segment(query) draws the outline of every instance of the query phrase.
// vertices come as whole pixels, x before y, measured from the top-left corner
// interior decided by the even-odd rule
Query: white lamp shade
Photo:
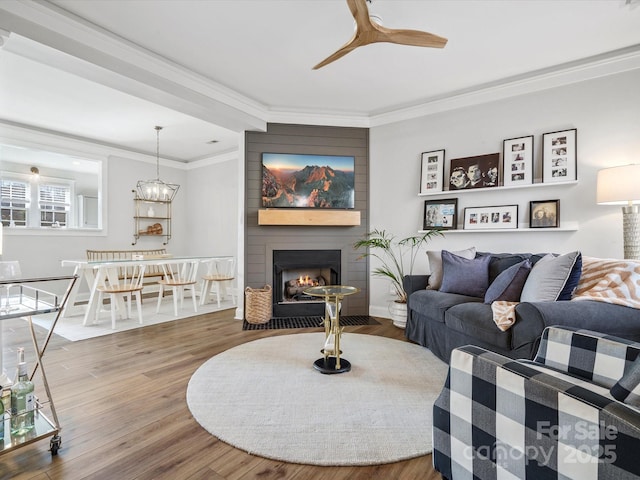
[[[631,164],[629,165],[619,166],[600,170],[597,175],[597,203],[605,205],[622,205],[640,202],[640,164]]]

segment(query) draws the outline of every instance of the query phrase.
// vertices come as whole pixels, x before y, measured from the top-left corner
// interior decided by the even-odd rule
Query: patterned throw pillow
[[[484,301],[485,304],[490,304],[495,301],[519,302],[521,293],[532,267],[530,260],[525,260],[505,269],[490,285],[485,294]]]
[[[443,275],[442,284],[440,288],[441,292],[453,293],[476,297],[483,297],[488,287],[489,271],[489,265],[491,258],[487,256],[474,259],[468,259],[443,250],[442,252],[443,270]]]
[[[441,251],[437,250],[438,251],[427,251],[427,253],[429,264],[430,275],[428,279],[428,289],[438,290],[441,286],[443,275]],[[471,247],[464,250],[450,252],[454,254],[469,259],[475,258],[476,254],[476,247]]]
[[[611,395],[618,400],[636,407],[640,407],[640,356],[638,356],[627,372],[623,376],[610,390]]]

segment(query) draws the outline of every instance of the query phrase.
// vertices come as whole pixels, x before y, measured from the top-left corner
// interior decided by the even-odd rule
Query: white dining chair
[[[98,295],[98,299],[96,313],[96,323],[98,320],[104,296],[108,294],[109,298],[110,309],[112,324],[112,329],[116,329],[116,311],[120,309],[125,310],[120,312],[120,316],[127,315],[123,318],[130,318],[131,314],[131,304],[135,295],[136,300],[139,324],[143,324],[141,296],[143,285],[145,265],[139,265],[123,266],[116,268],[112,266],[106,265],[98,268],[105,269],[101,276],[105,279],[103,283],[97,287]],[[126,300],[126,307],[123,306]]]
[[[19,261],[0,261],[0,280],[12,280],[19,279],[22,275]],[[12,310],[18,309],[10,305],[11,287],[15,284],[4,284],[5,296],[4,294],[5,299],[3,303],[1,294],[0,296],[0,313],[8,313]]]
[[[178,301],[182,309],[186,289],[190,291],[193,303],[194,310],[197,314],[197,301],[195,289],[197,282],[198,260],[189,260],[172,263],[163,264],[164,277],[158,282],[160,286],[157,305],[156,314],[160,311],[161,302],[163,298],[165,289],[171,288],[174,308],[174,315],[178,317]]]
[[[221,305],[221,298],[225,298],[228,294],[231,296],[233,304],[236,305],[235,293],[233,287],[233,282],[235,278],[235,257],[230,257],[226,258],[218,258],[207,262],[207,273],[202,278],[203,281],[200,298],[200,304],[203,305],[208,301],[208,297],[212,293],[216,294],[218,309]]]

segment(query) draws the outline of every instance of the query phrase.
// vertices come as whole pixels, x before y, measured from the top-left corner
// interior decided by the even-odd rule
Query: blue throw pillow
[[[455,255],[443,249],[442,253],[443,269],[443,280],[439,291],[477,297],[483,297],[487,289],[488,285],[490,256],[481,257],[473,259],[468,259]]]
[[[532,267],[530,260],[524,260],[507,268],[501,273],[497,277],[490,285],[485,294],[484,301],[485,304],[490,304],[495,301],[503,301],[516,302],[520,300],[521,293]]]

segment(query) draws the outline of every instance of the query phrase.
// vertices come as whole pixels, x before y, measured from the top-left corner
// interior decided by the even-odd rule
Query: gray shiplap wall
[[[368,209],[369,197],[369,130],[365,128],[355,128],[278,124],[269,124],[266,132],[247,132],[245,140],[245,213],[245,286],[256,288],[272,283],[272,250],[289,249],[340,249],[342,253],[342,284],[354,286],[361,289],[361,293],[345,298],[342,313],[347,315],[368,314],[369,297],[368,288],[368,259],[358,259],[360,252],[353,249],[353,243],[368,231],[369,221]],[[355,209],[361,211],[361,225],[352,227],[300,226],[259,226],[257,222],[258,211],[261,207],[261,156],[263,152],[279,153],[355,156]]]

